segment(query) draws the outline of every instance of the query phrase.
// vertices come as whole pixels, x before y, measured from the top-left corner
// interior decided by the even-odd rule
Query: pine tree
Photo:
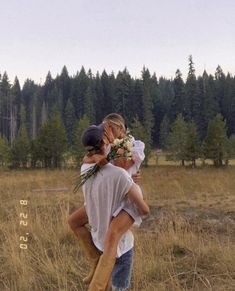
[[[71,100],[73,104],[75,109],[76,116],[79,120],[84,114],[84,104],[85,96],[89,83],[89,79],[85,71],[84,67],[82,67],[80,71],[75,77],[72,83],[72,98]]]
[[[227,159],[228,140],[226,132],[226,123],[227,122],[223,121],[223,118],[221,114],[217,114],[215,118],[209,122],[208,127],[207,135],[204,141],[203,146],[203,152],[205,159],[209,159],[213,160],[214,166],[219,167],[223,165],[223,160]]]
[[[47,107],[45,101],[42,103],[41,116],[41,125],[45,125],[43,124],[47,121],[48,117],[48,112]]]
[[[227,121],[228,123],[228,136],[235,133],[235,77],[232,77],[230,81],[230,89],[227,93],[226,91],[226,95],[229,95],[229,106],[228,113],[226,114],[228,117]]]
[[[135,118],[136,116],[141,123],[145,122],[144,121],[143,110],[142,111],[143,105],[143,82],[141,80],[137,79],[138,80],[135,80],[134,88],[134,92],[135,100],[132,105],[133,106],[133,110],[135,113]]]
[[[216,99],[215,89],[214,84],[213,76],[212,75],[208,75],[206,71],[204,71],[202,77],[199,77],[197,82],[198,84],[198,94],[200,98],[201,102],[201,117],[199,122],[198,122],[197,126],[199,133],[199,137],[201,141],[204,140],[207,133],[208,122],[214,118],[218,112],[218,103]]]
[[[160,143],[159,136],[160,128],[160,124],[162,120],[162,114],[158,114],[161,110],[160,103],[159,105],[160,97],[159,99],[160,93],[158,80],[155,73],[154,73],[152,77],[151,78],[151,90],[152,108],[151,113],[152,111],[153,122],[151,134],[152,138],[152,147],[156,147]],[[134,95],[134,99],[132,103],[133,103],[137,102],[135,101],[136,97]]]
[[[201,104],[198,93],[197,88],[197,82],[195,74],[194,64],[192,58],[191,54],[189,57],[189,70],[186,83],[185,86],[185,110],[184,114],[186,121],[194,121],[198,127],[200,125],[201,111]]]
[[[35,164],[37,160],[37,158],[41,160],[42,166],[46,168],[52,167],[52,162],[53,152],[52,154],[53,148],[53,142],[51,139],[51,135],[50,137],[51,132],[49,120],[46,120],[43,124],[39,130],[36,142],[34,142],[32,146],[33,148],[33,160]]]
[[[13,141],[16,137],[18,131],[20,127],[20,110],[21,106],[22,98],[21,90],[18,78],[16,77],[13,85],[11,88],[11,93],[13,105],[12,104],[11,117],[11,140]]]
[[[24,125],[22,125],[18,133],[17,137],[14,141],[11,150],[11,162],[14,168],[15,167],[27,167],[27,163],[29,160],[30,146],[30,142],[29,140],[27,131]]]
[[[235,134],[233,134],[226,140],[225,145],[224,159],[224,163],[227,167],[229,164],[229,160],[234,159],[235,157]]]
[[[187,125],[187,133],[185,147],[185,160],[190,161],[192,162],[192,166],[195,167],[196,165],[196,159],[198,159],[200,155],[200,146],[198,133],[196,124],[193,122],[192,122]]]
[[[101,75],[101,82],[103,94],[102,101],[103,101],[101,105],[102,106],[102,110],[103,116],[105,116],[110,113],[113,112],[113,102],[115,93],[114,88],[114,82],[115,78],[113,74],[109,76],[108,75],[105,70],[104,70]]]
[[[91,123],[95,123],[95,111],[94,106],[95,94],[93,90],[89,85],[86,91],[84,99],[84,111],[86,116],[87,116]]]
[[[126,125],[128,125],[129,126],[133,121],[137,114],[139,110],[139,107],[138,110],[137,107],[136,101],[137,103],[136,97],[134,92],[135,90],[135,82],[130,76],[129,85],[129,95],[126,104],[126,113],[125,117]]]
[[[6,139],[7,138],[0,138],[0,165],[2,166],[6,166],[8,164],[10,157],[10,148]]]
[[[174,86],[172,81],[162,77],[160,77],[159,80],[159,96],[164,112],[170,116],[170,112],[174,98]]]
[[[26,119],[26,112],[25,107],[22,103],[20,109],[20,125],[24,127],[25,127]]]
[[[128,109],[128,101],[131,97],[131,78],[129,73],[126,68],[121,72],[119,70],[119,72],[116,79],[115,93],[114,106],[114,111],[121,114],[126,120],[128,123],[128,118],[129,114]]]
[[[54,86],[53,81],[53,79],[50,71],[48,71],[45,81],[43,88],[43,94],[45,97],[49,95],[51,90],[52,90]],[[67,70],[65,67],[65,71],[67,71]],[[66,72],[65,73],[67,76],[68,72],[67,73],[67,75]]]
[[[70,98],[71,92],[71,81],[66,66],[64,66],[62,70],[61,74],[58,81],[59,83],[59,87],[62,93],[62,106],[63,110],[64,110],[68,100]],[[64,115],[61,116],[64,117]]]
[[[73,136],[74,132],[74,128],[76,121],[75,110],[73,105],[69,98],[68,101],[66,105],[65,112],[65,126],[67,135],[67,139],[69,144],[69,146],[71,146],[74,138]]]
[[[47,113],[45,114],[45,111],[44,112],[41,116],[41,123],[42,125],[47,118],[46,115],[51,116],[53,108],[57,103],[61,113],[62,113],[63,109],[63,101],[64,103],[63,97],[63,93],[62,91],[64,86],[64,93],[67,94],[66,91],[65,87],[67,86],[68,87],[68,84],[70,84],[69,80],[67,82],[66,80],[69,79],[67,69],[65,67],[63,75],[64,77],[65,78],[59,77],[58,76],[56,82],[52,77],[50,71],[48,73],[41,93],[42,99],[41,105],[43,109],[41,110],[45,110],[45,109],[45,104]],[[68,88],[67,87],[68,92],[71,90]]]
[[[103,113],[104,111],[105,104],[103,103],[104,97],[103,87],[102,84],[100,76],[98,72],[97,72],[95,80],[95,99],[94,103],[95,113],[95,120],[97,124],[101,123],[103,119],[104,115]]]
[[[216,99],[214,83],[213,76],[208,76],[206,72],[204,70],[203,77],[203,87],[204,91],[203,108],[203,113],[206,125],[207,125],[210,120],[214,119],[214,118],[218,112],[218,103]]]
[[[179,69],[178,69],[175,74],[175,77],[173,82],[174,90],[174,98],[171,105],[170,115],[170,119],[172,123],[181,112],[184,116],[185,114],[185,105],[184,86],[184,82],[182,78],[182,75]]]
[[[39,161],[42,167],[43,164],[44,156],[44,154],[43,149],[41,143],[40,145],[39,137],[36,137],[38,138],[32,140],[31,143],[31,167],[36,168]]]
[[[163,150],[167,148],[167,141],[170,130],[170,124],[168,116],[165,114],[160,126],[160,145]]]
[[[146,146],[145,155],[145,165],[147,165],[150,156],[152,144],[152,136],[153,120],[153,116],[152,112],[153,108],[153,104],[151,94],[151,80],[149,71],[144,67],[142,72],[143,88],[143,125],[145,129],[146,133],[146,138],[145,142]]]
[[[58,168],[60,168],[63,159],[63,155],[65,152],[67,148],[67,143],[66,132],[61,116],[59,112],[56,112],[50,121],[51,135],[51,142],[52,140],[54,144],[53,151],[53,167]]]
[[[6,72],[4,72],[4,73],[1,80],[0,93],[0,102],[1,100],[0,107],[0,136],[2,137],[6,137],[8,141],[9,140],[10,140],[10,96],[10,88],[11,86],[9,81],[8,76]]]
[[[165,114],[167,114],[167,116],[171,117],[171,109],[172,103],[174,99],[174,93],[173,82],[162,77],[160,77],[159,80],[158,91],[158,95],[157,99],[153,100],[154,101],[154,105],[153,112],[155,121],[154,124],[154,129],[155,137],[154,135],[155,142],[158,146],[160,142],[159,138],[161,121],[163,120]],[[170,122],[171,123],[174,121]]]
[[[30,135],[32,132],[31,125],[32,127],[32,111],[34,99],[33,97],[39,89],[38,87],[32,80],[28,79],[27,79],[24,84],[22,90],[22,101],[21,105],[23,105],[25,110],[25,115],[24,126],[26,127],[28,135]],[[20,125],[22,126],[22,122]]]
[[[187,133],[187,124],[184,119],[182,114],[179,114],[174,122],[171,127],[171,132],[169,133],[168,140],[167,142],[168,146],[167,148],[170,153],[169,159],[176,161],[181,161],[182,166],[184,166],[186,157],[186,153]]]
[[[232,134],[229,139],[229,145],[228,143],[229,148],[228,153],[229,151],[229,159],[235,159],[235,134]]]
[[[221,110],[220,110],[222,114],[225,118],[227,118],[226,114],[227,104],[224,104],[225,96],[225,82],[226,84],[225,76],[221,67],[219,65],[216,69],[214,83],[216,99]]]
[[[85,154],[85,150],[81,142],[81,137],[84,130],[89,126],[90,122],[87,116],[83,116],[77,123],[75,129],[74,142],[73,149],[73,153],[75,158],[76,164],[77,167],[80,168],[82,159]]]
[[[31,133],[32,139],[35,139],[36,138],[37,124],[36,106],[36,99],[32,105],[32,113],[31,118],[32,122]]]
[[[231,103],[230,115],[229,122],[228,128],[229,126],[228,134],[231,135],[229,134],[234,134],[235,132],[235,81],[234,84],[234,93]]]
[[[231,125],[232,125],[230,121],[232,116],[231,115],[231,107],[233,102],[233,98],[235,94],[234,82],[234,78],[228,73],[225,79],[224,84],[224,94],[223,99],[221,103],[221,113],[228,123],[228,133],[230,136],[233,132],[232,131]]]
[[[63,156],[66,150],[67,143],[65,127],[64,126],[60,114],[57,112],[55,112],[52,118],[47,120],[41,128],[40,128],[38,136],[38,142],[42,152],[40,154],[44,167],[60,168],[62,164]]]

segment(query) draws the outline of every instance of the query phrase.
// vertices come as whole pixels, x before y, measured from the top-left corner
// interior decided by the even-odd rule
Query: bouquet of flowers
[[[128,129],[126,135],[124,138],[120,139],[115,139],[111,145],[111,149],[109,153],[106,158],[108,162],[114,159],[119,158],[123,158],[123,157],[127,158],[131,158],[132,156],[131,148],[134,146],[132,141],[132,137],[129,130]],[[102,167],[97,164],[96,164],[88,170],[83,173],[81,173],[79,178],[78,181],[75,186],[74,191],[75,192],[91,177],[97,173],[101,168]]]

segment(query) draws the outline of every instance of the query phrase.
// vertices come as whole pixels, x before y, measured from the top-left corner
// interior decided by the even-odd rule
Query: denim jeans
[[[117,259],[114,268],[112,272],[112,290],[119,291],[123,291],[130,287],[131,275],[133,263],[133,249],[131,249],[120,257],[118,258]]]

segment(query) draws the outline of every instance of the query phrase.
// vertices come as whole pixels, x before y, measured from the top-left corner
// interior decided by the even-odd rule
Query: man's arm
[[[132,186],[127,194],[127,195],[131,202],[133,202],[136,206],[141,216],[142,215],[147,215],[150,211],[149,207],[143,199],[137,189],[135,185],[132,185]]]

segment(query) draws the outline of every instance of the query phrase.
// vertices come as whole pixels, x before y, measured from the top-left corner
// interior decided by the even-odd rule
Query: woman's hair
[[[85,148],[87,152],[87,156],[89,156],[89,157],[94,155],[97,154],[102,154],[103,152],[103,147],[104,143],[102,140],[99,144],[93,147],[87,147]]]
[[[117,125],[118,126],[120,126],[122,123],[125,127],[125,121],[123,117],[119,114],[115,113],[112,113],[108,114],[108,115],[104,117],[103,122],[105,122],[109,121]]]
[[[92,156],[96,154],[102,154],[103,153],[101,147],[99,148],[94,148],[91,150],[87,151],[87,156],[91,157]]]

